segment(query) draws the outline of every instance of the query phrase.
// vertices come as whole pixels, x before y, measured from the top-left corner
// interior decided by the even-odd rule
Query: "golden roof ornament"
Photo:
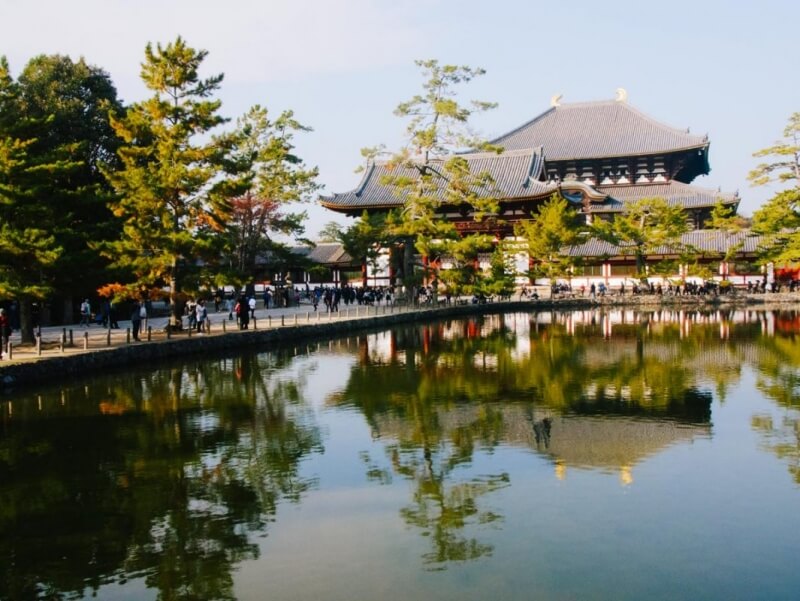
[[[627,91],[623,88],[622,89],[621,87],[616,89],[616,96],[615,101],[623,103],[626,103],[628,99],[628,95]]]
[[[562,97],[563,99],[563,94],[558,94],[551,97],[550,104],[551,107],[556,107],[560,106],[561,102]]]

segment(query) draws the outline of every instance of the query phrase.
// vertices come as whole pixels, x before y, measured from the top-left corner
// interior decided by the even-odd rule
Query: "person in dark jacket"
[[[131,313],[132,332],[133,340],[139,341],[139,332],[141,324],[141,306],[139,302],[135,302],[133,306],[132,315]]]
[[[239,323],[240,329],[244,330],[248,329],[250,317],[250,312],[248,300],[245,296],[241,296],[238,303],[239,307],[240,307],[238,315],[239,317]]]

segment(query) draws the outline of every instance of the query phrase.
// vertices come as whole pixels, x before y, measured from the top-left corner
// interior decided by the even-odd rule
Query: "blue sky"
[[[234,119],[255,103],[276,111],[289,108],[314,131],[298,139],[299,152],[309,165],[318,165],[326,193],[349,190],[358,183],[359,148],[384,143],[391,149],[400,147],[405,124],[391,113],[395,106],[418,91],[421,79],[413,61],[421,57],[485,68],[488,73],[465,89],[463,97],[499,102],[499,107],[474,123],[487,138],[506,132],[547,109],[551,95],[564,94],[563,102],[611,99],[617,87],[627,88],[630,104],[664,123],[711,136],[711,175],[696,179],[698,185],[741,193],[741,213],[750,214],[776,190],[749,187],[745,175],[756,163],[751,153],[778,140],[791,112],[800,111],[800,83],[797,78],[797,24],[800,20],[800,2],[781,0],[674,0],[670,2],[605,1],[341,0],[191,0],[0,0],[0,54],[6,54],[15,73],[36,53],[58,53],[81,57],[109,71],[126,103],[147,96],[138,78],[145,43],[184,37],[192,46],[209,50],[206,73],[226,73],[221,92],[224,113]],[[313,235],[328,220],[347,220],[313,205],[308,230]]]

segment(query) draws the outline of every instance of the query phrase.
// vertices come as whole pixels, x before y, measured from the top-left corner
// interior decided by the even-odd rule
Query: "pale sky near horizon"
[[[56,53],[79,56],[109,72],[126,104],[148,96],[138,76],[146,42],[169,42],[181,34],[192,47],[209,50],[203,74],[225,73],[220,95],[223,114],[234,119],[256,103],[276,112],[292,108],[300,121],[315,130],[297,138],[298,151],[307,164],[319,166],[324,193],[347,191],[359,183],[360,148],[384,143],[392,150],[402,145],[404,122],[391,114],[397,104],[419,92],[421,79],[413,60],[425,58],[486,68],[487,74],[464,89],[463,98],[495,101],[500,106],[474,122],[485,137],[499,136],[548,109],[550,96],[564,94],[563,102],[611,99],[619,86],[627,89],[630,104],[665,124],[709,135],[712,174],[694,180],[696,185],[741,193],[740,213],[749,215],[776,190],[750,187],[745,176],[758,162],[751,153],[778,140],[790,114],[800,110],[800,85],[796,78],[797,42],[800,2],[785,0],[676,0],[656,3],[631,0],[585,1],[493,0],[227,0],[0,0],[0,55],[7,56],[16,75],[34,55]],[[312,236],[329,220],[347,223],[347,219],[316,206],[309,206],[308,233]]]

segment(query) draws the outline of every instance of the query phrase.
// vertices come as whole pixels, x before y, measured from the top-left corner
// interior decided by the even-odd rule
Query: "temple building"
[[[441,217],[452,221],[459,231],[466,232],[478,230],[493,234],[498,240],[513,236],[514,222],[527,218],[555,192],[568,200],[589,224],[596,219],[611,219],[633,201],[649,197],[660,197],[684,209],[691,230],[704,230],[713,208],[719,202],[736,209],[739,203],[738,194],[721,192],[693,185],[694,179],[710,172],[708,156],[710,143],[708,138],[668,126],[646,115],[629,104],[624,90],[618,89],[616,99],[596,102],[562,103],[560,96],[554,97],[548,110],[491,142],[505,150],[501,153],[463,153],[472,173],[487,172],[495,183],[486,193],[500,199],[500,210],[495,219],[475,221],[466,206],[440,206]],[[399,168],[375,161],[366,168],[361,181],[354,190],[321,197],[321,204],[331,210],[356,217],[365,212],[386,211],[402,206],[405,199],[391,186],[383,183],[387,175],[397,176]],[[594,256],[597,269],[589,269],[586,276],[625,276],[633,273],[632,258],[607,245],[588,244],[571,252],[580,252],[589,266]],[[724,254],[726,241],[720,232],[694,232],[692,236],[702,238],[707,255],[718,260]],[[714,265],[720,274],[734,273],[730,266]],[[408,169],[408,176],[417,177],[416,170]]]

